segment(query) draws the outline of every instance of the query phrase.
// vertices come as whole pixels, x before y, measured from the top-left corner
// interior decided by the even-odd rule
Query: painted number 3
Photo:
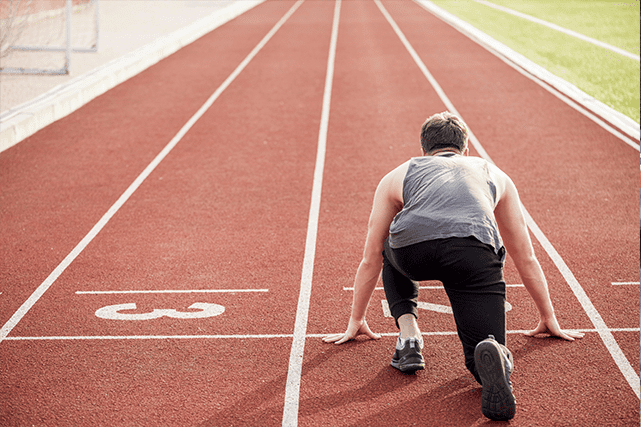
[[[213,317],[222,314],[225,310],[224,306],[210,303],[195,303],[187,308],[200,311],[183,312],[172,309],[155,309],[151,312],[145,313],[123,313],[120,311],[132,310],[136,309],[136,303],[127,303],[108,306],[99,309],[94,313],[98,318],[117,320],[146,320],[155,319],[163,317],[168,317],[182,319],[191,319]]]

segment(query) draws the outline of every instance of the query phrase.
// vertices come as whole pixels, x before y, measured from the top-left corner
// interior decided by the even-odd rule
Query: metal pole
[[[64,74],[69,74],[70,61],[71,53],[71,20],[72,0],[66,0],[66,46],[65,61]]]
[[[94,0],[95,2],[95,38],[94,51],[98,51],[99,33],[99,0]]]

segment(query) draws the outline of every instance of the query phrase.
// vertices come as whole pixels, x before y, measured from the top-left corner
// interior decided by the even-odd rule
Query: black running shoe
[[[513,370],[513,365],[512,356],[508,349],[497,342],[491,334],[489,338],[484,340],[477,344],[474,355],[475,363],[477,370],[482,382],[482,412],[487,418],[497,421],[504,421],[512,419],[515,415],[516,403],[513,393],[513,388],[509,378]]]
[[[403,340],[399,337],[397,340],[396,349],[392,359],[391,365],[395,368],[403,372],[407,372],[411,373],[417,370],[423,370],[425,367],[424,359],[421,353],[423,342],[421,338],[410,338]]]

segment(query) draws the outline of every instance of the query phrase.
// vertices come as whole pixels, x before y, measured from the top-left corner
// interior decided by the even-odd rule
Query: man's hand
[[[346,332],[341,334],[328,335],[323,338],[323,341],[329,343],[341,344],[348,341],[353,339],[359,335],[363,334],[373,339],[380,339],[381,336],[372,332],[364,319],[361,321],[355,321],[350,319]]]
[[[538,325],[535,329],[525,333],[526,336],[535,336],[539,334],[549,334],[550,336],[554,336],[562,338],[566,340],[572,341],[575,339],[584,337],[584,333],[580,332],[570,331],[561,329],[556,318],[553,317],[549,319],[541,319]]]

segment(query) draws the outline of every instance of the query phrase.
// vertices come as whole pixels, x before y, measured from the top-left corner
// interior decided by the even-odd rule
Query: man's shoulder
[[[396,167],[384,176],[379,183],[378,187],[378,191],[391,200],[402,203],[403,197],[402,198],[403,185],[408,169],[412,159],[411,159]]]
[[[415,158],[412,158],[401,164],[391,171],[388,175],[392,175],[396,176],[400,175],[404,177],[407,172],[408,168]]]

